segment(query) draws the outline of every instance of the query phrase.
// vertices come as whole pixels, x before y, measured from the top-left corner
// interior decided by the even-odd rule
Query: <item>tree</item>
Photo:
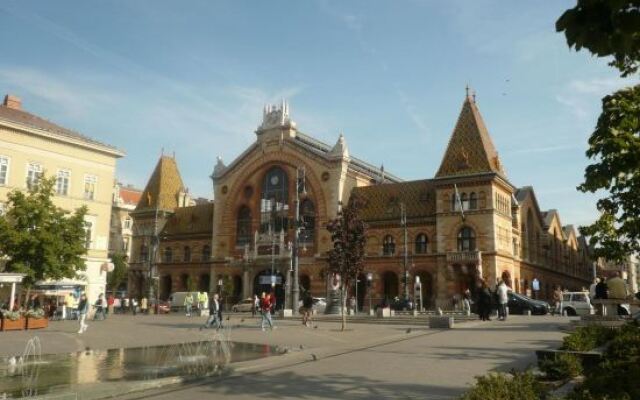
[[[346,307],[347,292],[351,285],[364,268],[364,264],[366,240],[366,225],[359,217],[359,211],[363,204],[363,200],[356,195],[352,195],[347,206],[340,210],[336,218],[328,222],[327,228],[331,235],[331,239],[333,243],[333,247],[328,253],[327,263],[329,272],[340,276],[342,288],[341,293],[342,319],[342,324],[341,328],[344,332],[346,325],[346,315],[344,311]]]
[[[585,48],[598,57],[614,56],[614,60],[610,64],[621,71],[623,77],[637,72],[640,65],[640,0],[578,0],[576,7],[565,11],[556,23],[556,31],[565,33],[569,47],[575,47],[576,51]]]
[[[59,280],[65,278],[74,278],[79,271],[85,270],[86,236],[84,218],[87,210],[84,206],[71,213],[54,205],[52,201],[56,179],[52,178],[40,178],[39,183],[25,193],[16,189],[7,195],[7,210],[4,216],[0,218],[0,255],[7,259],[6,271],[26,274],[22,284],[29,290],[39,280]]]
[[[597,202],[597,207],[601,214],[598,220],[591,225],[579,228],[582,234],[589,237],[589,244],[594,250],[593,256],[621,262],[632,252],[640,252],[640,85],[620,90],[602,99],[602,111],[594,131],[589,138],[589,148],[585,154],[595,162],[585,169],[585,180],[577,189],[586,192],[608,191],[608,195]],[[636,73],[640,66],[640,0],[578,0],[577,6],[566,11],[556,22],[556,31],[565,33],[568,45],[578,51],[583,48],[600,57],[613,56],[610,65],[618,69],[622,77]]]
[[[112,262],[114,266],[113,271],[109,272],[107,276],[107,286],[114,292],[116,292],[122,283],[127,279],[128,271],[127,262],[127,258],[126,254],[120,253],[116,253],[111,256]]]

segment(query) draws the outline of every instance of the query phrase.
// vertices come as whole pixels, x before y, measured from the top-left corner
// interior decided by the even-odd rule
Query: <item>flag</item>
[[[461,198],[458,191],[457,186],[458,185],[454,184],[455,194],[454,193],[455,198],[455,202],[458,206],[460,210],[463,222],[465,219],[465,217],[463,207],[461,200]]]

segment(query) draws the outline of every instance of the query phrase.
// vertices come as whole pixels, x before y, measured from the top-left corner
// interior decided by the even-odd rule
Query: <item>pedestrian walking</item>
[[[265,331],[265,325],[268,323],[271,330],[275,329],[274,328],[271,313],[273,306],[272,297],[271,293],[268,294],[262,293],[262,297],[260,307],[261,305],[261,327],[262,331]]]
[[[139,305],[138,301],[135,297],[131,299],[130,303],[132,314],[135,316],[137,313],[138,309],[138,305]]]
[[[123,308],[122,313],[125,314],[129,310],[130,306],[130,300],[127,296],[125,299],[124,297]]]
[[[188,293],[185,297],[184,303],[186,316],[191,317],[192,311],[192,306],[194,302],[194,299],[192,293]]]
[[[308,290],[304,296],[303,300],[303,304],[301,308],[302,318],[302,324],[308,327],[312,325],[313,298]]]
[[[556,315],[557,314],[561,316],[562,314],[562,307],[563,293],[559,284],[554,290],[552,299],[553,299],[554,308],[552,314],[552,315]]]
[[[497,288],[498,312],[498,320],[505,321],[507,317],[508,291],[509,293],[510,289],[507,285],[504,280],[501,280]]]
[[[471,311],[471,303],[472,305],[471,293],[469,289],[466,289],[463,294],[463,310],[465,314],[466,315],[470,315]]]
[[[112,314],[114,313],[114,309],[115,299],[113,295],[111,294],[110,294],[107,299],[107,314]]]
[[[94,316],[93,320],[102,320],[106,319],[105,310],[105,302],[103,298],[103,294],[100,294],[94,305],[96,310]]]
[[[258,294],[254,294],[253,299],[252,317],[255,317],[260,308],[260,300],[257,295]]]
[[[478,312],[479,316],[482,321],[491,321],[490,316],[492,296],[491,292],[488,286],[484,280],[480,279],[478,283]]]
[[[211,326],[215,326],[216,330],[222,329],[221,309],[218,294],[214,294],[214,296],[210,299],[209,304],[209,316],[206,321],[203,327],[199,328],[201,329],[205,328],[207,329],[211,327]]]
[[[78,305],[79,325],[79,329],[78,334],[84,333],[88,329],[88,325],[85,322],[89,309],[89,303],[87,299],[86,294],[83,293],[80,298]]]
[[[146,314],[148,314],[148,299],[145,297],[144,296],[141,300],[140,305],[141,313]]]

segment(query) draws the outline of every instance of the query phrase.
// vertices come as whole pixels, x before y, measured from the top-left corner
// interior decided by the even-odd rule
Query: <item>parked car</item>
[[[254,303],[252,298],[247,298],[243,300],[242,300],[234,305],[232,307],[232,312],[251,312],[254,306]]]
[[[564,313],[569,316],[585,315],[589,315],[594,313],[594,309],[590,302],[588,292],[563,292],[563,302],[562,304]]]
[[[532,299],[526,296],[517,293],[509,292],[508,295],[508,306],[510,314],[526,314],[529,309],[533,315],[544,315],[550,312],[550,306],[547,302],[539,300]]]
[[[158,314],[166,314],[170,313],[171,309],[171,305],[170,302],[166,301],[160,301],[158,304]]]

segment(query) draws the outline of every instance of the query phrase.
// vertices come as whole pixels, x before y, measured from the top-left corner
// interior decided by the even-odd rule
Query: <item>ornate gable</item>
[[[505,173],[497,152],[476,105],[475,100],[467,95],[441,164],[435,178],[470,175],[495,172],[506,178]]]
[[[183,183],[175,159],[168,156],[161,156],[145,188],[135,211],[150,209],[155,209],[167,211],[172,211],[179,206],[178,198],[180,194],[185,191]]]

